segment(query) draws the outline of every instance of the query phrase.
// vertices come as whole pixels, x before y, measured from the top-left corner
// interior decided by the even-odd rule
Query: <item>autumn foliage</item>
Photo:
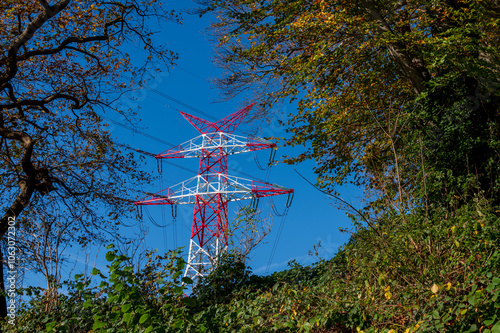
[[[317,163],[318,185],[333,191],[337,185],[350,180],[393,198],[398,197],[401,205],[406,207],[409,193],[425,178],[424,169],[466,177],[460,170],[475,170],[481,189],[497,197],[498,177],[486,165],[499,164],[497,142],[499,131],[498,91],[499,55],[498,2],[492,1],[335,1],[298,0],[294,1],[215,1],[202,1],[204,11],[216,13],[218,20],[211,29],[219,47],[218,62],[227,72],[218,82],[228,96],[250,89],[253,97],[261,97],[261,116],[270,116],[271,105],[288,100],[298,100],[299,111],[289,114],[287,145],[305,145],[306,151],[287,160],[290,164],[313,158]],[[436,144],[448,151],[461,152],[454,164],[434,165],[435,160],[449,158],[435,151]],[[474,135],[466,144],[460,145],[466,134]]]
[[[145,267],[134,270],[128,258],[110,245],[108,274],[94,268],[92,279],[78,274],[74,280],[56,286],[68,290],[67,294],[47,294],[36,288],[26,289],[33,298],[20,314],[22,331],[129,332],[350,332],[364,333],[463,332],[500,333],[500,93],[499,2],[491,0],[363,0],[355,1],[331,0],[200,0],[199,14],[214,13],[216,20],[211,29],[217,45],[217,63],[227,71],[217,82],[229,98],[243,92],[261,101],[256,117],[272,117],[273,105],[293,101],[298,105],[283,124],[288,132],[283,144],[304,148],[284,161],[293,165],[308,159],[316,160],[317,187],[329,195],[335,194],[338,185],[351,181],[366,190],[365,206],[351,214],[350,240],[331,258],[323,258],[309,267],[291,261],[289,269],[266,276],[253,275],[242,259],[249,253],[229,253],[221,257],[217,269],[185,295],[186,287],[193,281],[181,277],[185,264],[176,251],[155,259],[152,255]],[[5,44],[0,63],[1,112],[2,189],[10,199],[5,217],[49,204],[81,217],[86,228],[100,221],[93,208],[108,209],[113,222],[123,207],[123,174],[135,181],[143,176],[122,157],[101,126],[98,110],[130,85],[126,73],[140,74],[124,50],[124,44],[137,40],[146,48],[146,61],[172,56],[152,48],[144,18],[158,14],[156,3],[82,1],[60,1],[51,5],[41,0],[25,5],[12,1],[3,4]],[[237,223],[255,223],[244,218]]]
[[[17,220],[17,229],[24,239],[19,238],[19,246],[27,251],[37,270],[52,264],[58,256],[58,244],[71,243],[81,245],[107,238],[106,233],[115,234],[121,218],[131,213],[130,201],[135,198],[125,185],[148,180],[147,174],[139,170],[133,156],[122,151],[114,144],[103,118],[105,113],[120,113],[125,121],[133,121],[133,111],[119,107],[114,101],[127,91],[141,84],[157,71],[160,63],[170,65],[176,54],[151,41],[152,33],[147,23],[152,18],[159,20],[177,20],[176,15],[166,9],[158,1],[42,0],[8,0],[0,2],[0,187],[1,199],[0,239],[5,234],[8,218]],[[141,49],[134,64],[127,50],[133,47]],[[51,247],[55,252],[39,254],[34,249],[46,249]],[[40,239],[50,243],[35,246],[31,243]]]

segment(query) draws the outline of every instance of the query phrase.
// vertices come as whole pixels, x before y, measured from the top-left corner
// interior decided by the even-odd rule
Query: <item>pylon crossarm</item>
[[[163,152],[155,156],[157,159],[170,158],[197,158],[201,157],[204,151],[213,151],[220,148],[223,148],[224,154],[229,155],[277,147],[276,144],[261,138],[256,137],[250,138],[222,132],[215,132],[201,135]]]
[[[262,138],[254,137],[249,137],[251,138],[247,138],[247,145],[248,151],[254,151],[264,149],[272,148],[276,149],[277,145],[276,144]]]
[[[294,193],[293,189],[286,188],[279,185],[273,184],[257,181],[253,181],[252,187],[252,191],[256,197],[260,198],[261,197],[265,197],[285,194]]]
[[[152,195],[152,196],[136,202],[136,205],[171,204],[194,204],[197,196],[205,196],[210,197],[219,194],[224,195],[228,201],[236,201],[248,199],[255,197],[264,197],[292,193],[293,190],[273,184],[258,181],[254,181],[239,177],[230,176],[219,173],[212,173],[214,174],[199,175]]]
[[[211,122],[189,114],[181,112],[182,116],[197,129],[200,133],[219,132],[233,133],[238,126],[241,122],[244,117],[248,114],[249,110],[253,107],[254,103],[252,103],[244,108],[226,117],[215,122]]]
[[[171,194],[173,193],[169,190],[171,189],[166,189],[159,192],[152,194],[148,197],[147,197],[133,203],[137,206],[140,205],[172,205],[177,203],[170,198]]]
[[[198,191],[198,185],[200,176],[196,176],[173,186],[156,193],[149,197],[143,199],[134,203],[137,205],[142,205],[165,204],[191,204],[195,201],[189,201],[190,198],[194,198]]]

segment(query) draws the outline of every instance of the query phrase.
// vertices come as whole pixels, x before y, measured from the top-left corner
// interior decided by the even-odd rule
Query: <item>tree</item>
[[[176,55],[162,46],[153,44],[148,20],[178,20],[176,14],[163,8],[160,1],[120,0],[105,1],[99,0],[10,0],[0,3],[0,130],[1,204],[4,208],[0,222],[0,238],[7,232],[9,219],[16,219],[18,230],[34,227],[37,214],[65,217],[66,221],[72,221],[70,229],[75,243],[85,244],[92,240],[102,240],[115,233],[121,219],[131,212],[130,200],[134,184],[147,181],[148,175],[138,169],[132,154],[126,154],[115,146],[101,114],[105,112],[118,112],[130,120],[134,115],[133,111],[115,109],[113,102],[129,89],[142,83],[160,67],[150,66],[162,62],[170,66]],[[143,57],[137,65],[126,51],[132,46],[144,47]],[[0,304],[0,315],[5,316],[5,299]]]
[[[287,145],[307,145],[307,152],[287,159],[290,164],[309,159],[317,160],[318,185],[331,191],[354,175],[354,181],[395,199],[403,208],[405,192],[412,192],[425,177],[422,164],[443,174],[475,175],[482,189],[499,199],[499,174],[490,167],[500,163],[498,145],[500,115],[498,109],[499,95],[498,74],[500,70],[498,19],[499,1],[453,0],[428,1],[414,0],[391,1],[387,0],[331,1],[317,0],[259,1],[201,0],[200,13],[213,12],[219,20],[211,27],[220,48],[217,62],[228,72],[218,83],[229,97],[251,88],[261,99],[261,116],[265,116],[271,105],[286,99],[298,99],[299,111],[289,115]],[[442,148],[433,149],[432,144],[436,142],[435,132],[451,154],[461,152],[452,161],[435,164],[436,160],[444,157]],[[456,122],[463,124],[460,129],[449,127],[450,111],[462,109]],[[466,102],[472,98],[476,102],[472,113]],[[460,145],[461,140],[469,134],[468,145]]]
[[[215,269],[208,275],[202,278],[193,288],[193,293],[196,297],[199,306],[204,307],[212,305],[227,303],[231,300],[232,293],[241,289],[248,285],[251,277],[251,271],[245,264],[244,258],[238,251],[224,252],[218,259],[218,263]]]
[[[266,218],[262,218],[260,215],[261,211],[250,205],[244,205],[239,207],[234,221],[229,226],[228,233],[229,247],[233,248],[234,252],[240,256],[239,260],[246,264],[250,258],[250,254],[252,250],[261,245],[265,237],[270,233],[272,225],[269,221],[270,217]]]

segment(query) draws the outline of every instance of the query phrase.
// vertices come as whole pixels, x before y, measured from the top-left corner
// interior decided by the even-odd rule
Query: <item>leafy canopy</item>
[[[218,21],[212,27],[220,48],[218,63],[228,71],[218,82],[229,97],[249,89],[261,98],[261,116],[267,116],[271,106],[286,99],[298,99],[299,111],[289,115],[287,145],[306,145],[306,152],[288,159],[291,164],[313,158],[317,163],[316,172],[323,187],[331,189],[351,176],[358,182],[383,191],[389,191],[388,184],[395,183],[414,185],[416,160],[399,156],[401,146],[408,146],[409,142],[400,140],[410,131],[414,133],[409,121],[419,104],[416,98],[429,90],[446,86],[458,78],[472,78],[474,88],[480,86],[479,79],[498,81],[499,59],[498,2],[469,0],[461,1],[341,1],[301,0],[279,1],[236,1],[215,0],[202,2],[201,13],[210,11],[216,14]],[[398,171],[402,164],[407,167],[406,175]],[[413,136],[413,150],[420,150]],[[494,121],[498,121],[498,112],[494,111]],[[460,96],[463,100],[471,91]],[[460,94],[453,90],[445,93]]]
[[[156,72],[161,64],[170,65],[175,58],[175,54],[154,42],[151,21],[178,20],[176,14],[164,8],[161,2],[154,0],[49,0],[9,0],[0,2],[0,206],[2,210],[0,222],[0,239],[7,230],[9,218],[16,218],[19,234],[27,236],[19,241],[21,247],[29,248],[32,241],[37,240],[38,247],[55,249],[69,242],[81,245],[117,236],[117,229],[121,219],[131,213],[134,185],[148,181],[148,175],[140,170],[132,155],[122,151],[114,144],[109,130],[103,120],[105,112],[119,113],[128,122],[134,121],[134,111],[117,107],[115,100],[132,88],[136,88]],[[41,266],[50,266],[59,256],[53,253],[43,257]],[[129,53],[132,47],[141,49],[133,59]]]

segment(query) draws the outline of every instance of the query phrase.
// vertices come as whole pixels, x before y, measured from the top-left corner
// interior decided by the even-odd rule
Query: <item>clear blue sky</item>
[[[244,106],[242,98],[218,104],[219,91],[208,82],[222,73],[212,62],[213,49],[205,29],[210,24],[211,16],[200,18],[196,15],[183,14],[183,24],[162,23],[161,33],[156,36],[156,41],[167,42],[170,49],[179,54],[178,64],[169,70],[165,70],[144,89],[123,96],[119,102],[137,110],[140,120],[139,129],[154,137],[175,145],[182,143],[198,135],[197,131],[180,115],[179,110],[204,118],[190,108],[198,109],[218,119],[225,117]],[[296,166],[291,166],[279,163],[270,170],[269,181],[295,190],[294,200],[282,228],[282,232],[268,273],[286,269],[288,262],[295,259],[302,264],[310,264],[318,259],[307,254],[320,240],[322,245],[320,255],[329,259],[348,239],[348,235],[339,231],[339,227],[350,229],[351,224],[344,211],[338,209],[338,204],[309,185],[293,169],[297,170],[311,181],[315,181],[312,161]],[[148,211],[158,224],[170,224],[165,229],[154,225],[144,213],[142,228],[148,231],[141,248],[157,249],[160,253],[184,245],[186,254],[188,249],[192,222],[193,206],[183,205],[178,208],[177,228],[173,228],[170,206],[149,206]],[[163,177],[143,186],[143,191],[155,192],[197,175],[198,161],[193,159],[180,159],[174,162],[188,169],[184,170],[163,163]],[[272,249],[275,243],[282,219],[274,215],[272,231],[263,242],[252,254],[249,264],[254,273],[262,275],[266,273]],[[159,153],[172,147],[118,126],[111,126],[112,131],[117,141],[151,153]],[[230,169],[229,174],[246,178],[265,179],[267,173],[256,166],[253,153],[229,156],[229,168],[243,171],[244,176]],[[72,275],[82,272],[85,266],[85,255],[69,248],[64,254],[72,256],[63,271],[63,280]],[[95,265],[106,273],[104,254],[104,247],[97,253],[92,249],[87,265],[87,270]],[[275,121],[259,131],[259,137],[285,136],[284,129]],[[359,189],[347,187],[339,190],[342,197],[356,207],[360,207]],[[279,148],[276,157],[298,154],[305,148]],[[178,10],[190,5],[187,1],[169,1],[164,4]],[[264,197],[260,202],[261,216],[266,217],[272,212]],[[147,169],[158,176],[156,160],[147,156]],[[284,211],[286,197],[273,197],[278,211]],[[254,128],[252,124],[242,124],[234,134],[241,135]],[[256,152],[262,166],[268,159],[270,150]],[[137,221],[128,221],[136,226],[125,230],[130,235],[141,230]],[[295,105],[283,104],[283,114],[295,111]],[[38,284],[34,276],[27,276],[25,284]],[[234,212],[239,206],[235,203],[229,203],[229,211]],[[141,53],[132,47],[131,52]],[[117,121],[124,121],[110,114]],[[71,260],[77,260],[78,264],[74,265]]]
[[[162,27],[161,40],[166,41],[171,49],[180,55],[176,65],[168,73],[164,72],[158,80],[153,80],[150,84],[154,90],[145,89],[137,94],[141,108],[139,113],[144,131],[153,136],[174,144],[179,144],[198,135],[197,131],[179,114],[179,110],[204,118],[204,116],[155,92],[157,91],[220,119],[244,106],[242,98],[222,103],[216,103],[220,96],[218,90],[208,82],[220,74],[220,70],[212,63],[213,49],[205,29],[210,23],[212,18],[207,16],[200,19],[197,15],[183,14],[183,25],[165,23]],[[295,196],[287,218],[284,222],[283,229],[269,272],[285,269],[288,262],[294,258],[301,263],[308,264],[316,259],[307,254],[319,240],[322,245],[321,254],[327,258],[337,251],[338,247],[347,241],[348,237],[345,233],[341,233],[338,228],[350,228],[351,224],[344,211],[339,210],[332,200],[309,185],[293,170],[293,166],[279,164],[271,169],[269,181],[295,190]],[[176,244],[172,226],[164,230],[155,226],[145,217],[144,222],[149,228],[149,233],[146,239],[147,246],[161,250],[165,247],[184,246],[188,247],[192,218],[193,206],[181,206],[178,210]],[[176,160],[175,162],[191,170],[191,172],[163,164],[163,185],[159,180],[153,183],[147,190],[153,192],[175,184],[197,174],[197,160]],[[273,221],[273,230],[261,246],[254,251],[250,265],[255,273],[264,275],[282,218],[274,216]],[[171,148],[138,134],[133,135],[128,131],[117,127],[115,133],[118,139],[125,141],[131,146],[153,153],[158,153]],[[229,156],[229,167],[240,170],[256,179],[264,179],[267,173],[256,167],[252,153]],[[169,206],[150,206],[148,209],[154,220],[161,224],[172,222]],[[261,130],[260,136],[284,136],[285,132],[276,121]],[[350,187],[340,191],[343,198],[351,202],[355,207],[359,207],[359,191]],[[309,179],[314,181],[315,177],[312,171],[313,163],[309,162],[294,167]],[[304,148],[279,148],[276,157],[300,153]],[[273,198],[279,211],[284,210],[286,197]],[[263,217],[269,215],[270,211],[265,198],[260,200]],[[190,4],[184,1],[176,1],[167,3],[177,9],[184,8]],[[263,165],[268,159],[269,150],[257,152],[260,161]],[[242,124],[235,134],[244,135],[243,131],[252,129],[252,124]],[[284,104],[284,113],[294,112],[295,105]],[[148,158],[150,170],[156,170],[156,161],[152,158]],[[229,211],[237,210],[237,204],[229,204]],[[238,175],[230,169],[229,174]],[[239,175],[247,179],[247,175]]]

